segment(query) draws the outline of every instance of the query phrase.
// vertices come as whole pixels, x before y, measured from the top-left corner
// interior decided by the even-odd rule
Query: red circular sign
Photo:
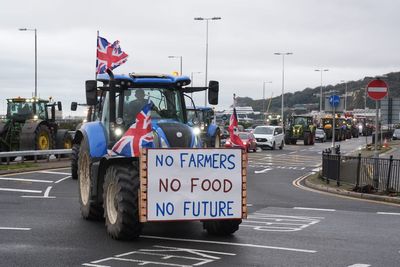
[[[387,83],[382,80],[378,79],[377,79],[372,81],[367,85],[367,89],[368,95],[369,97],[375,100],[379,100],[383,98],[387,95],[388,89]]]

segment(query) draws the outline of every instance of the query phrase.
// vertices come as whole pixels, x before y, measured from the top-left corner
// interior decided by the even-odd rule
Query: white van
[[[278,146],[281,150],[284,146],[284,135],[283,128],[280,126],[257,126],[254,130],[253,134],[256,139],[257,145],[257,147],[261,147],[262,149],[267,148],[274,150]]]

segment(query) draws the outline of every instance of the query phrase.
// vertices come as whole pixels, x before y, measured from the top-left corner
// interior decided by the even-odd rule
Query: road
[[[78,201],[78,181],[71,180],[69,168],[0,176],[0,266],[200,266],[352,266],[356,267],[377,266],[397,266],[400,261],[400,206],[346,198],[304,189],[297,180],[321,165],[321,150],[331,145],[327,143],[305,146],[295,145],[285,146],[283,150],[267,150],[249,154],[248,183],[249,218],[243,221],[239,231],[229,237],[209,237],[202,229],[199,222],[173,223],[149,223],[144,226],[143,235],[137,240],[129,242],[116,241],[107,236],[103,222],[84,221],[80,216]],[[365,144],[365,139],[359,138],[341,142],[342,153],[350,152]]]

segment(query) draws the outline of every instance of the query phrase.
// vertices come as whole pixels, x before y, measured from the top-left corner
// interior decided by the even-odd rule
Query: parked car
[[[317,141],[325,142],[327,138],[326,135],[325,131],[322,129],[318,128],[317,130],[316,128],[315,139]]]
[[[257,126],[254,130],[253,135],[254,133],[255,139],[256,137],[257,146],[263,148],[261,149],[269,148],[273,150],[274,150],[278,145],[281,150],[284,146],[284,135],[283,128],[280,126]]]
[[[256,152],[257,148],[257,144],[255,138],[253,134],[248,132],[239,132],[238,135],[241,140],[242,140],[243,144],[242,149],[243,149],[249,152],[250,151]],[[237,145],[232,144],[232,143],[229,137],[228,137],[225,142],[225,147],[234,147]]]
[[[400,129],[395,129],[392,137],[393,140],[397,140],[400,139]]]

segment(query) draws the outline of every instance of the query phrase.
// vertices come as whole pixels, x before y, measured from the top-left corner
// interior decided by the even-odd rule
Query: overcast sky
[[[84,80],[94,79],[97,29],[110,43],[119,39],[121,47],[129,56],[128,62],[116,69],[114,73],[144,72],[171,73],[179,70],[179,59],[168,59],[170,55],[183,56],[183,74],[190,76],[192,72],[203,72],[194,76],[194,86],[203,86],[205,81],[205,63],[206,21],[195,21],[193,17],[222,17],[217,21],[209,21],[209,55],[208,78],[220,81],[220,106],[228,106],[232,101],[232,93],[261,100],[263,81],[273,81],[266,85],[266,96],[279,96],[282,89],[282,56],[275,56],[273,52],[292,52],[293,55],[285,57],[285,92],[292,92],[320,85],[320,73],[313,71],[317,68],[325,68],[330,70],[323,73],[323,84],[336,84],[343,80],[357,80],[367,76],[372,76],[399,71],[400,50],[400,0],[332,0],[328,1],[314,0],[203,0],[199,1],[183,0],[109,1],[43,0],[39,1],[17,0],[10,1],[2,0],[0,11],[0,85],[1,95],[0,114],[5,114],[5,99],[14,96],[30,97],[34,90],[34,32],[20,32],[18,28],[37,28],[38,44],[38,94],[43,98],[52,97],[64,103],[64,114],[69,114],[70,101],[84,102]],[[204,105],[204,94],[197,97],[197,104]]]

